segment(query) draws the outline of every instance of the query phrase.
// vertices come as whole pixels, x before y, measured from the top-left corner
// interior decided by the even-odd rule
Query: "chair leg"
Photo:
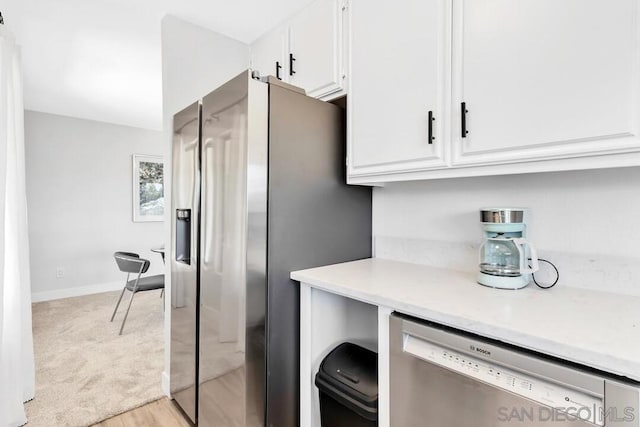
[[[118,300],[115,308],[111,317],[110,321],[112,322],[116,314],[118,308],[123,296],[126,289],[126,286],[125,286],[122,291]]]
[[[135,293],[136,292],[132,292],[132,294],[122,323],[119,333],[119,335],[121,335],[130,309]]]

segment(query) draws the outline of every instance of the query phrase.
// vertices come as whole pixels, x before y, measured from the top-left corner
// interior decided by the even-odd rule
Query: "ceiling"
[[[310,0],[29,0],[0,0],[0,10],[4,17],[6,26],[14,32],[22,50],[25,104],[26,109],[151,129],[162,129],[162,100],[160,22],[164,15],[169,14],[247,43],[251,42],[311,2]]]

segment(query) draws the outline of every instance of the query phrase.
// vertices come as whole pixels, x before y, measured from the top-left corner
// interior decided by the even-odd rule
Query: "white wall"
[[[132,153],[162,155],[163,141],[161,132],[30,111],[25,111],[26,170],[32,290],[34,300],[43,300],[103,291],[122,287],[125,277],[118,270],[112,256],[115,250],[135,251],[152,262],[149,274],[160,274],[163,270],[161,258],[148,249],[163,242],[163,223],[133,223],[132,218]],[[56,268],[64,268],[64,278],[56,278]]]
[[[163,107],[165,122],[165,131],[170,124],[173,114],[194,102],[249,67],[250,54],[248,45],[169,15],[163,18],[161,27],[162,43],[163,91]]]
[[[531,208],[530,238],[538,248],[540,255],[556,263],[561,273],[560,285],[570,286],[640,295],[640,167],[586,171],[532,174],[426,181],[391,184],[374,190],[374,231],[376,256],[471,271],[477,271],[477,248],[481,236],[478,209],[487,206],[522,206]]]
[[[171,159],[172,118],[174,114],[218,87],[249,67],[250,55],[249,46],[209,30],[171,16],[164,16],[162,24],[163,110],[165,167],[165,184],[169,185],[171,181],[170,167]],[[167,298],[165,312],[165,370],[163,374],[163,390],[169,396],[170,348],[171,313],[170,298]],[[164,233],[166,243],[171,241],[172,215],[167,208]],[[168,295],[171,295],[170,273],[167,265],[165,280]],[[165,197],[166,207],[171,205],[169,190]]]

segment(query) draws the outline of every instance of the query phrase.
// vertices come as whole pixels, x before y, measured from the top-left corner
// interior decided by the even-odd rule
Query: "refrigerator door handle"
[[[218,274],[222,274],[222,262],[224,233],[223,222],[223,212],[224,202],[221,198],[225,195],[220,186],[224,184],[224,165],[220,163],[224,157],[226,149],[226,141],[214,137],[210,137],[203,141],[202,156],[201,211],[203,240],[202,245],[202,263],[208,266],[213,265],[213,270]]]
[[[210,152],[214,142],[209,138],[202,140],[201,161],[201,180],[200,187],[201,191],[200,195],[201,199],[201,232],[203,237],[202,241],[201,256],[201,263],[204,265],[209,265],[211,261],[212,251],[212,244],[211,233],[212,226],[210,216],[211,206],[209,183],[210,179],[209,175],[212,171],[206,166],[210,161]]]

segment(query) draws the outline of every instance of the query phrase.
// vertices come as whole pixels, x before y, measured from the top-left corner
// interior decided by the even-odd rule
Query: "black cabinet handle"
[[[294,64],[293,64],[296,59],[292,53],[290,53],[289,56],[289,75],[292,76],[297,72],[294,69]]]
[[[280,61],[276,61],[276,77],[277,79],[282,80],[281,76],[280,75],[280,71],[282,67],[279,62]]]
[[[466,115],[468,111],[466,107],[466,102],[462,102],[461,105],[461,136],[462,138],[466,138],[466,137],[469,132],[467,129],[466,124]]]
[[[428,114],[428,144],[432,144],[435,139],[433,135],[433,123],[435,119],[433,115],[433,111],[429,111]]]

